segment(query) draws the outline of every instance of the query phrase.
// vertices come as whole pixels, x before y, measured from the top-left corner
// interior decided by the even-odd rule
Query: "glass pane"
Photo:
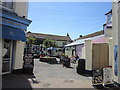
[[[6,40],[5,38],[4,43],[4,44],[3,48],[4,46],[3,51],[3,59],[2,72],[9,72],[10,68],[10,55],[11,45],[11,41],[10,40]]]
[[[4,0],[6,1],[2,2],[2,6],[6,7],[10,9],[13,9],[13,4],[12,0]]]

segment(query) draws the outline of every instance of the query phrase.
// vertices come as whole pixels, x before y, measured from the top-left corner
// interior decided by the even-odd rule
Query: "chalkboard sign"
[[[92,81],[93,85],[99,85],[103,84],[103,70],[101,69],[97,69],[99,70],[93,70],[93,76]]]
[[[34,63],[34,61],[33,54],[29,53],[30,54],[25,54],[24,56],[24,60],[23,69],[24,73],[33,73]]]
[[[33,64],[34,60],[33,62],[33,54],[25,54],[24,59],[24,64],[26,65]]]

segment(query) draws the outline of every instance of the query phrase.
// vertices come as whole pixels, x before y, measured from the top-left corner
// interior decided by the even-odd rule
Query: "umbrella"
[[[57,50],[57,48],[49,47],[51,48],[47,48],[47,50]]]

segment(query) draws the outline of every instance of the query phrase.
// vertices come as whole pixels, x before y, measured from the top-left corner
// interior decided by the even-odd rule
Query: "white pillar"
[[[108,39],[109,47],[109,66],[112,66],[113,65],[114,55],[114,54],[113,41],[113,39],[112,38]]]
[[[86,70],[92,70],[92,41],[90,40],[85,40],[85,57],[86,61],[85,59],[86,65]]]
[[[22,69],[23,64],[23,60],[24,50],[24,42],[20,41],[17,41],[16,46],[15,60],[14,64],[13,69],[17,70],[18,69]]]
[[[114,80],[115,82],[120,83],[120,54],[119,50],[120,52],[120,47],[119,49],[120,45],[120,41],[119,43],[120,39],[120,29],[119,31],[120,27],[120,24],[119,26],[120,20],[120,18],[117,17],[120,16],[120,8],[118,8],[118,3],[116,0],[114,3],[113,1],[112,12],[112,27],[113,31],[112,29],[113,33],[113,43],[114,57],[113,63],[112,67],[113,65],[113,70]],[[118,46],[118,49],[116,49],[114,48],[116,47]],[[117,76],[115,73],[116,71],[118,74]],[[117,53],[115,53],[117,50],[118,50],[118,53]],[[118,56],[116,57],[116,55],[118,54]],[[116,60],[115,57],[117,58]]]
[[[118,73],[119,71],[118,76],[118,81],[120,84],[120,2],[118,5],[118,12],[117,10],[118,14]]]

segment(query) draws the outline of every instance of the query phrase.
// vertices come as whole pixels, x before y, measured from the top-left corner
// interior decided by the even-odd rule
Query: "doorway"
[[[2,56],[3,56],[2,69],[2,74],[6,74],[11,72],[11,64],[12,50],[12,40],[4,39],[3,42],[3,46],[2,44],[3,48],[3,51]]]
[[[104,43],[100,44],[93,44],[92,57],[92,69],[95,69],[93,70],[97,69],[104,68],[108,66],[109,66],[109,45],[107,43]]]

